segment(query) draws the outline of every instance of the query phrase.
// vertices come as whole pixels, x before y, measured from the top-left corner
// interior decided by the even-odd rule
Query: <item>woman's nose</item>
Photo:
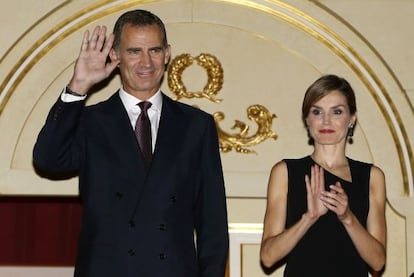
[[[323,123],[327,124],[328,123],[330,122],[330,116],[328,114],[324,114],[323,117]]]

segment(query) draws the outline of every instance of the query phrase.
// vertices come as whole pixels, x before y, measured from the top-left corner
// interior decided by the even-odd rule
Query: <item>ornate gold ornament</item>
[[[217,58],[209,54],[201,54],[194,58],[190,54],[182,54],[177,56],[172,60],[168,70],[168,85],[171,90],[176,96],[175,101],[183,97],[188,98],[206,98],[211,101],[217,103],[222,100],[214,98],[222,87],[223,81],[223,71],[220,63]],[[198,62],[196,63],[206,70],[208,79],[206,84],[202,92],[188,92],[182,80],[182,74],[186,68],[193,64],[194,59]]]
[[[201,54],[194,58],[189,54],[182,54],[177,56],[172,60],[168,69],[168,85],[173,94],[175,94],[175,100],[182,98],[206,98],[215,103],[221,102],[221,99],[216,99],[215,97],[222,87],[223,83],[223,71],[220,63],[217,58],[209,54]],[[262,105],[256,104],[248,107],[247,112],[248,118],[257,124],[258,128],[255,134],[249,136],[249,126],[245,123],[236,119],[231,129],[239,129],[239,133],[230,133],[225,131],[220,127],[219,122],[223,120],[225,116],[223,112],[217,112],[213,114],[219,136],[220,150],[225,153],[234,150],[240,153],[257,153],[249,148],[269,138],[277,139],[277,134],[271,130],[273,120],[277,116],[271,113]],[[182,80],[182,75],[185,69],[193,64],[195,58],[197,64],[205,69],[208,77],[207,82],[202,92],[188,92]]]
[[[247,117],[258,125],[258,128],[255,134],[250,136],[248,134],[249,130],[249,126],[245,123],[236,119],[231,129],[240,129],[238,133],[231,134],[223,130],[219,125],[219,121],[223,120],[225,116],[223,112],[217,112],[213,114],[217,127],[220,144],[220,150],[223,152],[228,152],[234,149],[236,152],[243,153],[256,153],[254,150],[246,148],[257,144],[269,138],[277,139],[277,134],[271,130],[272,122],[276,115],[269,112],[268,109],[261,105],[257,104],[248,107],[247,112]]]

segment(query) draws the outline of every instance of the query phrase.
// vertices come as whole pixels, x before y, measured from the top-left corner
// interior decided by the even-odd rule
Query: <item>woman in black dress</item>
[[[384,175],[381,169],[371,164],[354,160],[346,156],[345,151],[347,140],[351,140],[357,119],[355,97],[353,90],[346,80],[334,75],[325,75],[314,82],[306,92],[302,107],[302,118],[308,131],[310,141],[314,146],[314,151],[308,156],[297,159],[284,159],[273,166],[269,179],[266,211],[260,256],[264,266],[270,267],[279,262],[287,260],[284,276],[326,276],[333,277],[340,276],[349,277],[368,276],[369,271],[378,272],[384,268],[386,257],[386,231],[385,208],[386,196]]]

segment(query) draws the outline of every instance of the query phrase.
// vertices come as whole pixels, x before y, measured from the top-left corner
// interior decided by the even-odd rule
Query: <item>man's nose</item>
[[[151,65],[152,61],[151,57],[149,53],[143,51],[141,54],[140,61],[141,64],[145,66]]]

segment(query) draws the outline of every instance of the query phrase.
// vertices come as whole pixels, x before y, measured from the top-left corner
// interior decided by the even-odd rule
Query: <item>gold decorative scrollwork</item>
[[[201,54],[194,58],[190,54],[182,54],[177,56],[172,60],[168,69],[168,85],[175,97],[175,101],[181,98],[206,98],[211,101],[217,103],[222,100],[214,98],[223,86],[223,71],[220,63],[217,58],[209,54]],[[249,136],[249,126],[245,123],[236,119],[231,129],[239,129],[239,133],[230,133],[225,131],[220,127],[219,122],[223,120],[225,116],[223,112],[216,112],[213,114],[219,136],[220,150],[225,153],[234,150],[240,153],[257,153],[249,148],[269,138],[277,139],[277,134],[271,130],[273,120],[277,116],[271,113],[263,105],[256,104],[248,107],[247,112],[247,117],[259,126],[255,134]],[[193,64],[194,59],[206,70],[208,78],[205,86],[202,92],[188,92],[182,80],[182,75],[185,69]]]
[[[181,54],[173,59],[168,69],[168,85],[171,90],[176,96],[175,101],[183,97],[188,98],[206,98],[213,102],[217,103],[222,100],[214,98],[222,87],[223,81],[223,71],[220,63],[217,58],[209,54],[201,54],[195,58],[198,64],[206,70],[208,79],[206,84],[202,92],[188,92],[182,80],[183,71],[188,67],[193,64],[194,58],[189,54]]]
[[[220,150],[223,152],[228,152],[234,149],[236,152],[243,153],[256,153],[254,150],[246,148],[257,144],[269,138],[277,139],[277,134],[271,130],[272,122],[276,115],[269,112],[268,109],[261,105],[256,104],[248,107],[247,112],[247,117],[258,125],[257,131],[254,135],[248,136],[249,126],[243,122],[236,119],[231,129],[239,129],[240,131],[234,134],[230,134],[221,129],[218,122],[223,120],[225,116],[223,112],[217,112],[213,114],[217,127],[220,144]]]

